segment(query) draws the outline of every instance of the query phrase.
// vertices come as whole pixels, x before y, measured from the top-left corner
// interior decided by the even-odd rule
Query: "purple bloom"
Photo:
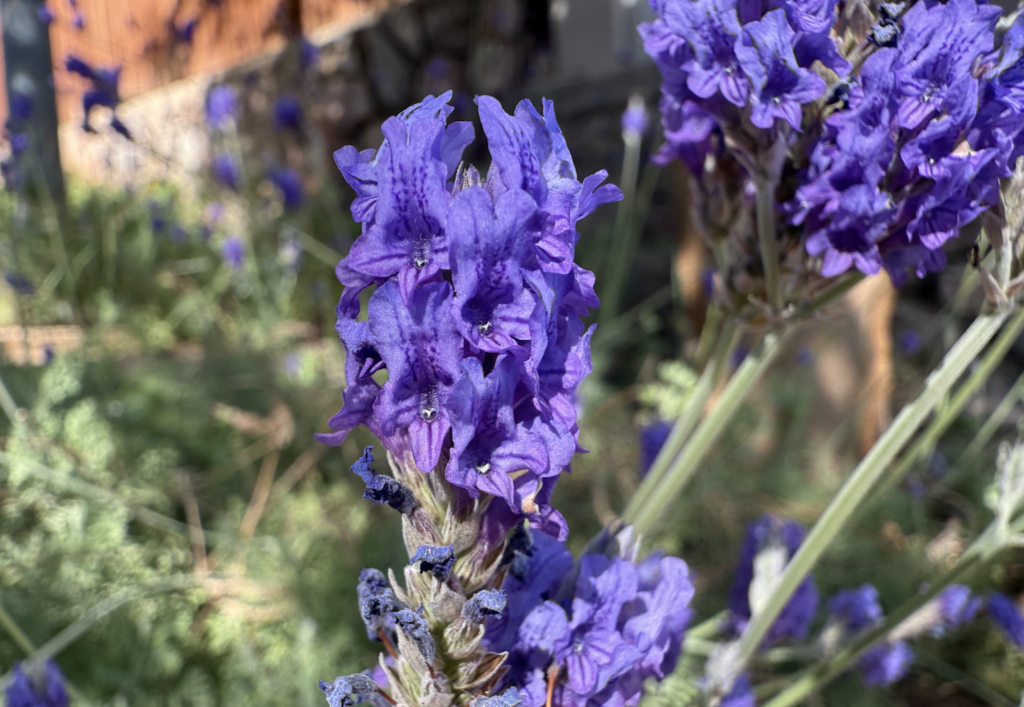
[[[599,173],[580,182],[549,101],[541,114],[525,100],[510,117],[492,97],[479,96],[480,113],[493,163],[485,180],[473,166],[460,166],[461,155],[475,134],[470,123],[448,123],[451,93],[430,97],[383,123],[385,140],[379,149],[360,152],[349,146],[335,153],[336,164],[357,194],[351,210],[363,231],[335,271],[345,288],[338,305],[339,328],[349,354],[344,408],[329,422],[333,433],[319,437],[336,444],[358,423],[370,428],[401,463],[432,471],[443,456],[447,481],[465,491],[465,497],[498,496],[504,500],[482,505],[482,544],[497,546],[526,517],[534,529],[562,539],[568,531],[563,517],[549,505],[559,474],[567,468],[578,447],[574,390],[590,369],[589,341],[593,329],[585,330],[580,319],[597,303],[592,274],[573,264],[577,222],[600,204],[621,196]],[[388,371],[388,382],[380,389],[352,351],[358,337]],[[374,285],[365,336],[350,331],[360,310],[360,291]]]
[[[244,261],[244,246],[242,242],[239,238],[232,236],[224,240],[221,247],[222,256],[226,264],[231,268],[236,270],[241,268]]]
[[[882,620],[883,614],[877,591],[871,584],[864,584],[855,589],[845,590],[839,592],[829,600],[828,606],[830,615],[842,624],[845,630],[851,633],[855,633],[874,626]]]
[[[233,87],[221,84],[211,88],[207,95],[204,107],[204,115],[208,126],[212,128],[224,128],[234,119],[237,113],[238,105],[237,93]]]
[[[688,605],[694,591],[685,564],[679,559],[653,556],[636,566],[628,560],[592,554],[582,556],[571,596],[563,594],[561,578],[572,565],[560,544],[545,540],[550,547],[534,556],[526,581],[513,578],[506,580],[510,618],[488,624],[487,639],[492,650],[504,646],[511,629],[518,625],[510,657],[511,671],[504,683],[520,688],[526,707],[538,707],[545,702],[543,689],[537,694],[532,687],[542,681],[547,664],[559,665],[566,679],[555,686],[555,705],[582,705],[590,701],[601,704],[634,704],[642,693],[644,679],[664,677],[675,665],[690,612]]]
[[[1016,604],[1008,595],[998,592],[991,592],[988,598],[988,609],[990,617],[1003,632],[1009,640],[1017,646],[1024,648],[1024,618]]]
[[[390,614],[396,626],[412,641],[428,664],[432,664],[436,654],[436,649],[427,620],[419,613],[406,608]]]
[[[744,24],[742,40],[735,45],[735,54],[743,71],[752,83],[751,99],[752,103],[751,122],[758,127],[766,129],[772,127],[776,118],[782,119],[799,132],[801,121],[801,105],[817,99],[825,90],[824,80],[808,69],[798,67],[792,45],[795,34],[787,22],[784,10],[778,9],[766,14],[761,20]]]
[[[19,91],[13,90],[8,90],[8,96],[9,120],[16,124],[25,122],[31,119],[34,111],[34,103],[31,96]]]
[[[213,157],[210,163],[211,172],[215,180],[219,183],[233,190],[237,191],[240,185],[241,179],[241,171],[240,166],[236,158],[232,155],[228,153],[222,153]]]
[[[673,2],[666,2],[664,6],[664,20],[669,29],[677,35],[686,38],[692,51],[691,58],[680,67],[687,73],[686,86],[696,96],[707,99],[719,93],[729,102],[736,106],[744,106],[750,93],[750,87],[746,76],[742,70],[735,49],[742,30],[737,16],[735,0],[688,0]]]
[[[417,288],[407,306],[403,301],[397,283],[389,281],[377,289],[369,302],[369,322],[382,359],[389,373],[389,379],[374,403],[374,413],[383,435],[392,436],[401,428],[407,428],[416,465],[423,471],[430,471],[437,465],[445,438],[452,425],[447,406],[448,397],[459,374],[458,364],[461,353],[461,338],[453,325],[451,287],[446,283],[430,283]]]
[[[448,231],[451,266],[459,331],[474,346],[485,352],[501,352],[518,346],[517,341],[530,340],[530,319],[536,305],[536,298],[526,289],[520,268],[537,236],[536,203],[524,191],[510,190],[498,197],[496,203],[484,187],[471,187],[460,192],[451,200],[448,217]]]
[[[92,131],[89,119],[94,108],[101,107],[107,107],[114,109],[120,101],[118,91],[118,85],[121,68],[95,68],[76,56],[69,54],[65,60],[65,68],[69,71],[89,80],[91,88],[84,92],[82,101],[84,113],[83,126],[87,131]]]
[[[304,202],[305,196],[302,177],[296,170],[287,167],[274,170],[269,174],[270,180],[278,189],[282,197],[286,209],[298,209]]]
[[[659,453],[671,434],[674,424],[661,418],[641,427],[639,436],[640,450],[640,473],[641,477],[645,475],[653,464]]]
[[[954,584],[946,588],[938,597],[944,628],[952,630],[972,621],[981,607],[982,601],[980,597],[974,596],[968,587]]]
[[[54,21],[55,17],[53,13],[46,4],[41,4],[37,9],[37,15],[40,21],[45,25],[49,26]]]
[[[729,693],[722,698],[719,707],[756,707],[756,700],[748,674],[744,673],[738,677]]]
[[[273,114],[273,120],[275,129],[279,130],[284,129],[297,131],[301,131],[302,117],[302,109],[301,104],[296,97],[289,95],[284,95],[277,99],[274,105]]]
[[[328,424],[334,433],[317,435],[317,440],[336,447],[342,443],[350,430],[361,424],[370,424],[373,417],[373,407],[381,387],[371,375],[382,368],[384,364],[368,322],[361,322],[339,317],[336,327],[346,352],[345,376],[348,383],[343,395],[344,404],[342,409],[330,419]]]
[[[729,600],[729,607],[737,630],[742,630],[751,615],[751,587],[755,580],[755,560],[761,552],[783,552],[787,563],[799,548],[804,536],[804,530],[798,523],[765,515],[749,526],[740,551],[740,559]],[[813,578],[808,577],[800,585],[767,634],[764,643],[769,645],[785,638],[803,640],[816,613],[819,597]]]
[[[330,683],[320,680],[318,684],[320,690],[324,692],[329,707],[354,707],[356,701],[352,696],[366,696],[378,693],[379,689],[373,678],[368,675],[360,673],[352,675],[339,677]]]
[[[179,25],[177,22],[171,21],[171,29],[175,41],[185,44],[191,44],[194,37],[194,33],[199,21],[199,17],[192,17],[184,23]]]
[[[897,115],[900,127],[914,129],[939,110],[948,96],[954,100],[963,100],[964,92],[976,91],[976,79],[971,76],[971,65],[979,55],[992,50],[994,25],[1002,11],[998,7],[980,4],[972,0],[950,0],[948,4],[930,3],[915,3],[902,17],[905,29],[899,48],[899,58],[894,75],[900,104]]]
[[[913,652],[904,640],[880,645],[868,650],[859,660],[858,667],[863,677],[865,684],[869,686],[888,686],[898,681],[907,674],[913,659]]]
[[[523,469],[542,475],[548,468],[548,458],[543,439],[515,422],[513,416],[513,396],[519,376],[519,366],[514,358],[506,355],[495,366],[494,370],[485,377],[480,360],[466,357],[461,363],[462,375],[451,391],[448,403],[453,425],[453,447],[445,474],[449,482],[468,490],[474,498],[482,491],[504,499],[513,509],[517,508],[512,473]]]
[[[315,65],[318,59],[318,52],[317,47],[306,39],[304,37],[301,42],[300,53],[300,61],[302,69],[308,69]]]
[[[921,350],[922,344],[922,339],[919,333],[913,330],[905,330],[899,334],[897,341],[899,348],[904,355],[910,357],[915,355]]]
[[[623,136],[628,139],[639,140],[646,131],[649,123],[649,117],[642,96],[637,95],[630,98],[627,108],[622,114],[621,123]]]
[[[55,661],[48,660],[25,663],[18,662],[14,665],[12,680],[5,689],[6,707],[68,707],[69,700],[64,683],[64,679]]]

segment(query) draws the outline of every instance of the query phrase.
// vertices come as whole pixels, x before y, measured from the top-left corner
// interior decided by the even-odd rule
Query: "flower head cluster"
[[[740,551],[740,560],[729,599],[731,621],[736,631],[742,631],[752,614],[772,590],[778,577],[803,540],[805,530],[798,523],[765,515],[749,526]],[[765,644],[771,644],[786,638],[801,641],[805,638],[818,606],[819,597],[813,578],[808,576],[800,585],[767,634]]]
[[[378,150],[341,149],[334,156],[342,174],[357,193],[351,212],[364,229],[336,270],[345,289],[338,306],[338,332],[348,354],[343,409],[328,423],[334,432],[319,439],[337,445],[360,423],[374,431],[401,466],[430,473],[443,459],[445,479],[473,499],[485,494],[501,498],[489,511],[501,537],[524,515],[555,536],[565,535],[564,521],[549,505],[551,490],[578,447],[574,388],[590,370],[589,342],[592,330],[584,330],[580,317],[598,304],[591,274],[573,263],[577,222],[603,203],[621,198],[618,188],[600,185],[607,175],[602,171],[580,182],[549,101],[542,114],[527,100],[509,116],[494,98],[482,96],[476,100],[492,160],[486,179],[473,167],[460,166],[462,152],[474,139],[471,123],[448,123],[450,93],[423,101],[383,123],[384,142]],[[357,322],[360,291],[377,286],[369,300],[367,322]],[[382,386],[377,371],[388,371]]]
[[[64,683],[64,679],[57,665],[51,660],[23,663],[16,663],[13,669],[13,676],[5,691],[6,707],[68,707],[69,699]]]
[[[1013,599],[1000,592],[993,592],[989,595],[987,605],[989,614],[993,621],[1010,641],[1018,647],[1024,647],[1024,618]]]
[[[876,625],[881,621],[884,615],[878,599],[878,592],[871,584],[865,584],[858,588],[840,591],[828,602],[831,621],[847,635],[851,636]],[[866,652],[860,659],[858,667],[867,685],[889,685],[903,677],[908,670],[913,658],[913,653],[906,641],[894,640],[877,646]]]
[[[576,565],[564,544],[537,534],[530,559],[520,574],[510,574],[503,585],[508,597],[506,614],[487,623],[486,645],[493,651],[509,651],[510,671],[502,684],[517,687],[524,707],[540,707],[546,703],[548,684],[555,673],[552,704],[579,707],[586,705],[636,705],[646,679],[661,679],[674,668],[691,611],[688,607],[694,591],[685,562],[676,558],[653,555],[637,563],[627,550],[626,557],[611,551],[607,554],[584,554]]]
[[[837,12],[834,0],[651,0],[658,19],[641,27],[647,51],[661,68],[663,128],[667,139],[662,158],[681,157],[696,178],[705,225],[713,235],[730,236],[740,248],[752,229],[753,190],[768,190],[783,223],[774,235],[787,253],[798,243],[815,260],[820,276],[831,277],[855,268],[868,275],[885,269],[898,285],[912,272],[922,276],[946,265],[941,246],[986,210],[1000,211],[999,179],[1008,176],[1024,148],[1024,20],[1018,19],[996,50],[995,27],[1001,9],[977,0],[923,0],[914,4],[880,3],[874,27],[853,18],[856,12]],[[789,269],[809,267],[792,257],[781,264]]]
[[[970,0],[952,0],[945,4],[929,1],[914,4],[899,19],[895,37],[867,57],[843,100],[843,105],[826,119],[823,135],[811,153],[804,184],[798,188],[792,206],[793,222],[804,226],[808,253],[823,256],[822,275],[836,275],[852,267],[871,275],[884,267],[897,284],[911,271],[920,276],[944,267],[946,259],[941,247],[965,225],[999,202],[999,179],[1010,175],[1017,156],[1024,152],[1022,107],[1010,95],[1024,89],[1024,77],[1014,77],[1011,66],[1021,60],[1021,47],[1013,38],[1024,31],[1019,22],[1008,34],[1000,51],[993,52],[995,27],[1000,8]]]

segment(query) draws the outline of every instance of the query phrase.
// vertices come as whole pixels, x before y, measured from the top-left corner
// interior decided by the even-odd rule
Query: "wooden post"
[[[14,127],[20,132],[24,130],[30,137],[30,145],[24,161],[26,182],[38,188],[46,187],[56,203],[64,203],[64,189],[58,145],[56,108],[48,27],[38,15],[38,9],[44,5],[40,0],[0,0],[0,10],[9,120],[16,120],[12,98],[20,96],[31,101],[31,118]]]

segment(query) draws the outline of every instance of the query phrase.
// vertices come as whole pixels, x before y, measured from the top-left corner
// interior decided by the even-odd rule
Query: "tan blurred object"
[[[847,297],[847,302],[863,338],[868,368],[858,423],[860,449],[862,454],[868,451],[891,421],[891,400],[894,387],[892,323],[898,296],[888,276],[880,275],[865,279],[852,290]]]
[[[682,300],[688,312],[695,331],[700,331],[703,325],[706,308],[706,299],[702,284],[702,275],[707,255],[707,247],[702,238],[699,229],[693,222],[690,176],[685,167],[676,162],[670,168],[676,197],[675,206],[679,228],[677,241],[678,245],[673,265]]]
[[[288,407],[279,400],[274,402],[270,415],[263,417],[219,403],[213,405],[212,416],[245,434],[258,437],[267,437],[270,444],[271,449],[282,449],[290,443],[294,436],[295,430],[293,417]]]
[[[84,342],[84,334],[79,326],[0,326],[0,340],[5,358],[12,363],[19,366],[28,364],[38,366],[45,365],[49,354],[58,354],[81,348]]]

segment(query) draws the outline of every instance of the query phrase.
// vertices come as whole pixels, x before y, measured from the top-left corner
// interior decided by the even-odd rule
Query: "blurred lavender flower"
[[[48,659],[44,661],[14,664],[12,680],[5,689],[6,707],[68,707],[69,699],[61,672],[55,662]]]
[[[730,692],[724,696],[719,704],[719,707],[756,707],[756,700],[751,683],[747,674],[743,672],[736,680]]]
[[[765,592],[770,591],[782,570],[798,549],[804,537],[803,527],[794,521],[779,519],[766,514],[749,526],[740,550],[740,559],[729,598],[729,608],[734,629],[738,632],[742,631],[752,614],[766,597]],[[804,640],[817,609],[819,598],[813,578],[808,576],[800,585],[767,634],[764,643],[769,645],[785,638]]]
[[[118,86],[121,68],[95,68],[75,55],[69,54],[65,60],[65,66],[68,71],[75,73],[90,81],[90,88],[84,92],[82,100],[84,113],[83,120],[83,129],[89,132],[95,132],[89,120],[93,110],[99,107],[106,107],[115,110],[120,101],[118,90]],[[115,114],[110,126],[130,140],[130,135],[125,127],[120,123]]]
[[[870,649],[859,659],[858,667],[867,686],[885,686],[893,684],[906,675],[913,660],[913,652],[905,641],[898,641],[894,643],[886,643]]]
[[[226,264],[231,268],[235,270],[240,269],[244,261],[244,245],[238,237],[232,236],[225,239],[221,247],[222,256]]]
[[[173,20],[169,23],[173,37],[176,42],[184,44],[192,44],[194,37],[195,30],[199,21],[199,17],[195,16],[180,24]]]
[[[53,13],[48,6],[44,3],[37,8],[37,15],[40,21],[45,25],[49,26],[54,21],[55,17]]]
[[[301,42],[300,53],[300,64],[302,69],[308,69],[314,66],[318,60],[318,51],[317,47],[306,39],[304,37]]]
[[[305,199],[302,176],[296,171],[286,167],[271,171],[269,175],[270,180],[277,188],[280,193],[286,208],[295,209],[301,207]]]
[[[8,91],[9,124],[15,125],[26,122],[31,119],[34,111],[34,103],[31,96],[19,91],[13,90]]]
[[[238,162],[234,155],[227,153],[222,153],[213,157],[210,163],[211,172],[216,182],[233,190],[238,191],[241,180],[241,170]]]
[[[883,613],[879,601],[879,596],[876,588],[869,584],[864,584],[857,588],[840,591],[829,600],[828,606],[831,617],[842,625],[847,632],[855,633],[875,625],[882,619]]]
[[[234,88],[227,85],[219,85],[212,88],[207,95],[204,107],[205,120],[210,128],[224,128],[236,117],[238,106],[237,94]]]
[[[989,594],[987,606],[989,614],[992,619],[1010,641],[1018,647],[1024,648],[1024,618],[1016,604],[1008,595],[998,592],[993,592]]]
[[[640,477],[646,475],[670,435],[673,428],[673,423],[662,419],[658,419],[641,427],[639,435],[640,455]]]
[[[906,357],[911,357],[917,354],[921,349],[923,343],[920,334],[913,330],[905,330],[899,334],[897,341],[900,350]]]
[[[640,140],[647,129],[649,122],[649,117],[643,96],[636,94],[630,97],[628,105],[622,116],[621,121],[622,129],[624,140]]]
[[[296,131],[301,131],[302,115],[302,109],[301,104],[296,97],[289,95],[284,95],[277,99],[274,105],[273,112],[273,122],[275,130],[280,130],[284,129]]]
[[[975,596],[967,586],[954,584],[946,588],[938,597],[944,630],[953,630],[973,621],[983,602],[980,597]]]
[[[3,275],[5,280],[18,294],[30,295],[34,293],[34,287],[29,280],[19,273],[13,272],[7,272]]]

